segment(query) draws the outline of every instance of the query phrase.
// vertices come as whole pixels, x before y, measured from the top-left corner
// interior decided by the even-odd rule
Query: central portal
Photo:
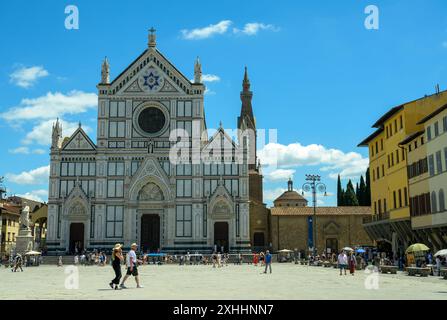
[[[227,222],[216,222],[214,225],[214,243],[216,247],[217,245],[217,251],[229,252],[229,226]]]
[[[156,252],[160,247],[160,216],[153,214],[142,215],[141,224],[141,249],[145,252],[149,251],[152,252]]]
[[[69,252],[71,254],[79,254],[83,251],[84,247],[84,224],[82,223],[71,223],[70,228]]]

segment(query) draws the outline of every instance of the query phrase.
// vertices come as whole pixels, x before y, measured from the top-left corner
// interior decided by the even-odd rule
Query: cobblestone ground
[[[25,268],[23,272],[12,273],[9,269],[2,267],[0,271],[0,299],[152,299],[257,299],[341,299],[345,300],[360,299],[447,299],[447,281],[437,277],[420,278],[410,277],[403,273],[395,275],[368,274],[360,270],[353,276],[339,276],[338,270],[331,268],[301,266],[292,264],[273,264],[273,274],[263,274],[261,267],[229,265],[220,269],[214,269],[210,266],[181,266],[175,265],[155,266],[153,265],[139,267],[141,281],[145,288],[135,289],[135,280],[129,279],[127,283],[129,289],[117,291],[111,290],[108,284],[113,277],[113,271],[110,266],[102,267],[92,266],[79,268],[79,289],[66,289],[66,281],[69,286],[77,285],[72,276],[65,274],[66,267],[46,266]]]

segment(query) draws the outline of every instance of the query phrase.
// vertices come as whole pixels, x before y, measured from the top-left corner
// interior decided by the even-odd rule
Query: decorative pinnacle
[[[149,28],[150,35],[149,33],[148,40],[149,38],[148,45],[151,49],[152,48],[156,47],[156,29],[153,27],[152,26],[150,30]]]

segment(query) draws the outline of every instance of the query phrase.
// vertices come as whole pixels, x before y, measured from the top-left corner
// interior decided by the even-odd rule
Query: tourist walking
[[[344,270],[344,274],[347,275],[347,271],[346,271],[348,264],[348,258],[345,252],[346,251],[342,251],[338,256],[338,263],[340,271],[340,275],[342,275],[342,271]]]
[[[109,284],[109,286],[113,289],[118,290],[119,288],[119,284],[122,276],[121,269],[121,264],[124,259],[122,253],[122,245],[117,243],[113,249],[111,258],[112,262],[112,267],[115,273],[115,277]]]
[[[353,252],[351,252],[349,256],[348,262],[349,266],[350,273],[353,277],[354,275],[357,263],[356,258]]]
[[[222,256],[220,252],[217,254],[217,264],[218,268],[221,268],[222,266]]]
[[[22,256],[19,254],[17,254],[14,260],[14,268],[11,270],[14,272],[16,272],[19,267],[22,273],[23,271],[22,265],[23,261]]]
[[[264,273],[266,274],[267,272],[268,267],[271,275],[272,272],[272,266],[271,268],[272,260],[272,256],[269,251],[270,250],[267,250],[264,258],[265,264],[265,269]]]
[[[215,251],[213,254],[212,260],[213,258],[213,268],[215,268],[217,263],[217,254]]]
[[[258,264],[258,255],[259,254],[255,253],[253,255],[253,262],[254,266],[257,266]]]
[[[136,252],[137,247],[138,247],[136,243],[131,244],[131,250],[127,253],[126,258],[126,262],[127,270],[126,274],[121,283],[120,288],[124,289],[128,288],[125,285],[126,280],[132,275],[135,279],[137,286],[137,288],[142,288],[144,287],[140,285],[139,279],[138,268],[138,263],[142,263],[142,261],[137,259]]]
[[[58,261],[57,267],[58,265],[58,267],[62,267],[63,265],[62,256],[59,256]]]
[[[436,256],[435,260],[436,264],[436,275],[439,276],[440,276],[441,262],[441,260],[439,256]]]

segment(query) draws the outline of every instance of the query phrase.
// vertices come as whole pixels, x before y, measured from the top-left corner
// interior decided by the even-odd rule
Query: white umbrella
[[[437,257],[435,256],[441,256],[446,257],[447,255],[447,249],[444,249],[439,251],[433,256]]]
[[[282,249],[284,250],[280,250],[279,252],[284,253],[290,253],[294,251],[287,249]]]
[[[346,247],[341,250],[346,251],[353,251],[355,250],[349,247]]]
[[[30,251],[25,254],[26,255],[41,255],[41,252],[34,251]]]

